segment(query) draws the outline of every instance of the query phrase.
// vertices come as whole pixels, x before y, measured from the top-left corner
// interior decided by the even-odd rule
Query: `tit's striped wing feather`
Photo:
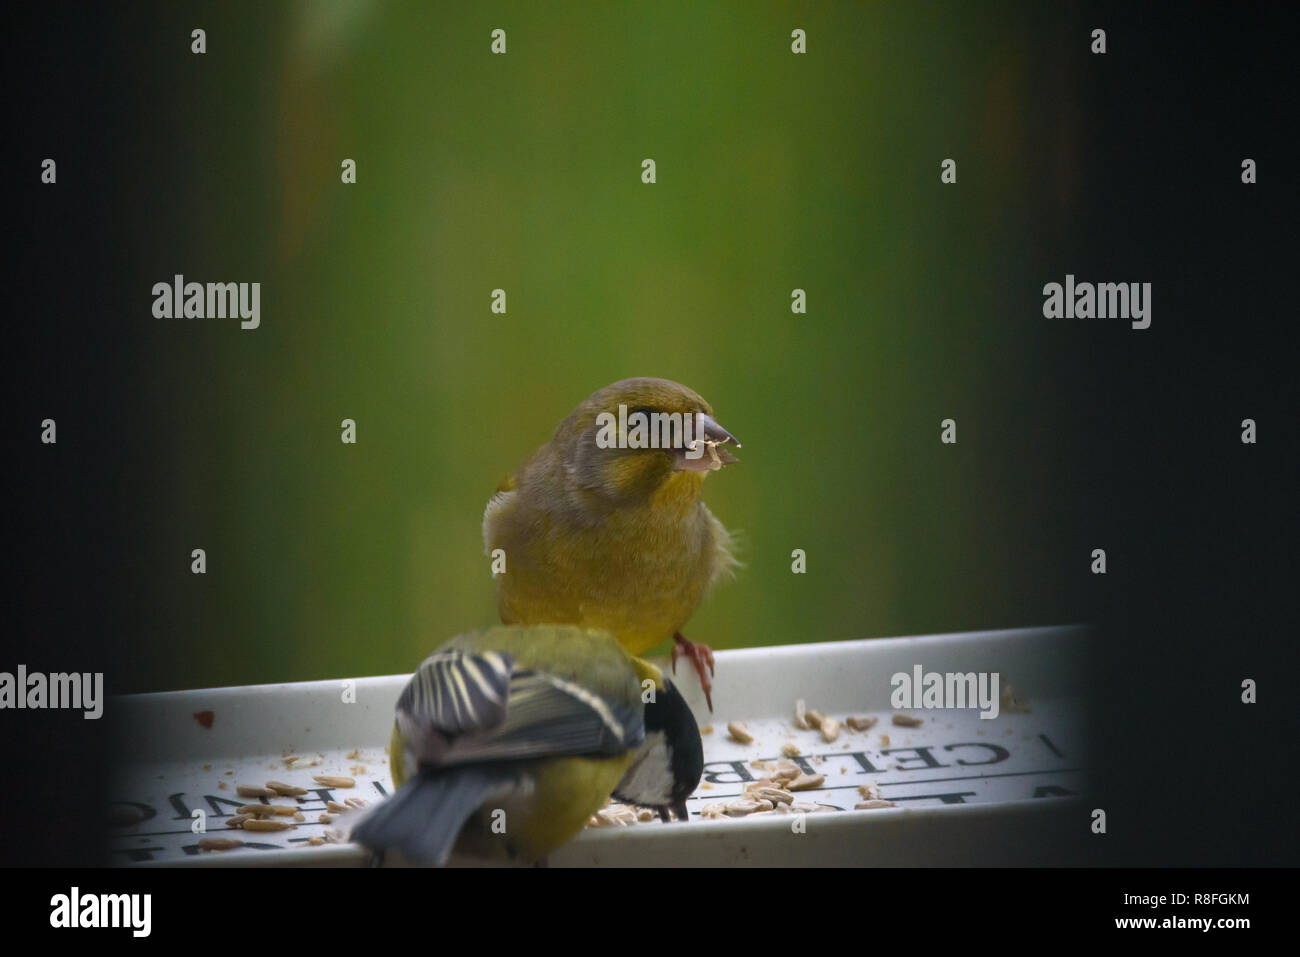
[[[516,670],[509,655],[493,652],[473,654],[448,649],[427,658],[400,697],[396,717],[406,745],[418,764],[442,767],[491,760],[521,760],[553,756],[620,754],[639,745],[644,738],[644,713],[638,701],[620,705],[560,676],[537,670]]]

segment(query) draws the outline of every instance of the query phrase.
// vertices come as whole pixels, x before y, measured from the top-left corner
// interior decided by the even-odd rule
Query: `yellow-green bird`
[[[443,644],[420,665],[399,697],[389,753],[395,793],[376,807],[352,830],[351,839],[369,848],[379,862],[395,848],[408,863],[443,865],[454,848],[472,857],[539,861],[577,834],[612,793],[623,802],[656,808],[665,821],[671,812],[686,820],[685,802],[699,782],[703,764],[699,731],[688,705],[672,685],[653,668],[636,660],[606,631],[558,626],[499,626],[460,635]],[[659,685],[649,701],[643,701],[651,685]]]
[[[500,485],[484,511],[483,530],[486,553],[504,550],[506,569],[496,577],[498,611],[504,623],[572,623],[611,631],[634,656],[674,638],[673,665],[682,652],[692,659],[711,708],[712,652],[683,638],[680,630],[712,587],[735,567],[731,535],[700,499],[705,475],[737,461],[722,445],[740,443],[713,418],[713,409],[700,395],[683,385],[661,378],[630,378],[593,392],[559,425],[551,439]],[[637,434],[640,422],[650,426]]]

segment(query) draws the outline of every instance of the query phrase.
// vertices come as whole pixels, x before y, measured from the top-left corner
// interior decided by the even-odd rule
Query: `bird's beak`
[[[692,425],[698,424],[700,433],[695,434],[684,449],[678,450],[675,463],[676,468],[689,471],[712,471],[740,461],[722,446],[730,444],[740,449],[741,444],[733,435],[709,415],[700,413],[693,417]]]

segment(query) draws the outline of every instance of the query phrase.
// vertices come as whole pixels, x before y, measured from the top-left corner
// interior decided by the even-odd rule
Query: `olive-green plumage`
[[[690,388],[664,379],[640,378],[619,381],[592,394],[559,425],[551,439],[504,481],[484,512],[483,531],[487,554],[503,548],[508,566],[496,579],[498,610],[505,623],[571,623],[609,630],[634,654],[641,654],[678,633],[710,588],[734,568],[730,534],[699,498],[706,473],[737,460],[723,449],[717,458],[692,459],[681,449],[600,447],[597,422],[601,413],[617,414],[619,406],[669,414],[708,416],[711,437],[727,442],[734,438],[712,420],[712,407]]]

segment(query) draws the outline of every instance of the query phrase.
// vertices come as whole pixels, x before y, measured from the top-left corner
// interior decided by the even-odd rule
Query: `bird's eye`
[[[629,416],[637,413],[641,413],[648,418],[656,411],[653,407],[643,406],[639,406],[629,410]]]

